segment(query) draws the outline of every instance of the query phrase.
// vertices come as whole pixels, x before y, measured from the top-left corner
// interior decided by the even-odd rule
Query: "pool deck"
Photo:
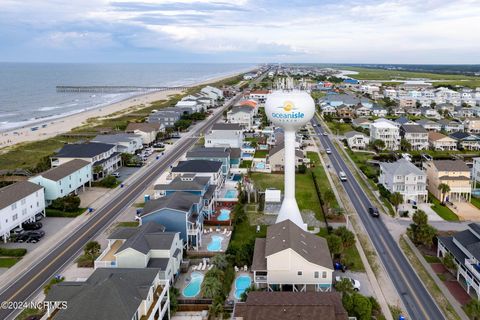
[[[180,292],[180,296],[183,298],[190,299],[201,298],[201,294],[195,297],[187,297],[183,296],[183,291],[185,287],[189,284],[191,278],[191,274],[194,272],[202,273],[204,276],[208,270],[209,269],[201,270],[195,270],[194,271],[192,267],[190,267],[187,273],[181,273],[178,277],[175,283],[174,287],[176,287]]]
[[[235,285],[236,278],[242,275],[248,275],[251,279],[251,284],[253,284],[253,274],[247,271],[248,272],[242,271],[240,271],[235,273],[235,278],[232,284],[230,292],[227,299],[230,300],[237,300],[235,297],[235,292],[236,288]]]
[[[218,251],[213,251],[213,252],[225,252],[228,246],[231,237],[231,233],[230,228],[223,227],[217,228],[219,227],[210,227],[206,226],[205,229],[208,230],[212,229],[213,232],[210,232],[206,234],[202,234],[202,244],[199,248],[198,252],[206,252],[211,253],[212,251],[210,251],[209,252],[207,247],[210,243],[212,239],[212,236],[220,236],[224,238],[224,239],[221,243],[221,249]],[[215,231],[218,229],[222,230],[219,232]],[[227,230],[226,234],[224,231]]]

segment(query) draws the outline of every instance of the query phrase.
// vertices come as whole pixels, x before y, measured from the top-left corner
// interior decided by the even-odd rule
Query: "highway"
[[[117,216],[135,201],[155,180],[161,174],[167,169],[198,140],[198,135],[206,131],[223,116],[223,110],[238,102],[242,94],[238,94],[228,102],[215,114],[189,131],[187,135],[178,145],[159,160],[155,161],[125,187],[123,191],[112,197],[110,201],[103,206],[97,209],[85,223],[75,230],[73,230],[71,235],[45,255],[29,270],[9,285],[0,295],[0,301],[22,302],[27,301],[68,263],[81,251],[86,243],[115,220]],[[12,310],[0,309],[0,319],[12,319],[22,310]]]
[[[372,207],[372,204],[358,183],[329,137],[323,135],[324,130],[315,118],[312,121],[315,131],[321,142],[324,148],[330,148],[332,153],[328,155],[337,174],[341,171],[345,172],[347,177],[347,181],[342,182],[344,188],[358,214],[378,253],[388,274],[400,296],[411,319],[425,320],[430,319],[440,320],[445,318],[433,299],[402,252],[400,248],[387,229],[381,218],[377,218],[371,217],[368,213],[368,207]]]

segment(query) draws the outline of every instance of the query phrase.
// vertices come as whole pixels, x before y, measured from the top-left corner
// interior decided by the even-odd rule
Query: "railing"
[[[267,276],[255,276],[255,282],[262,283],[266,283],[267,281]]]
[[[479,262],[475,259],[465,259],[465,265],[469,271],[473,274],[475,278],[480,279],[480,266]]]
[[[100,268],[116,268],[117,266],[117,265],[116,261],[108,261],[96,260],[94,263],[94,267],[95,269]]]

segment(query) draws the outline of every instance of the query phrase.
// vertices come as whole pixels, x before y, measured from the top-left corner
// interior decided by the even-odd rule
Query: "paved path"
[[[198,140],[198,135],[207,131],[222,115],[222,111],[235,103],[240,98],[239,94],[207,120],[202,122],[191,128],[186,135],[182,137],[177,147],[157,161],[145,167],[144,171],[139,172],[123,189],[116,189],[106,204],[98,208],[93,214],[85,215],[85,221],[75,229],[68,229],[69,236],[63,240],[55,247],[45,253],[36,263],[12,280],[0,294],[0,301],[27,301],[47,282],[61,269],[73,259],[88,241],[96,236],[122,212],[132,204],[156,178],[189,149]],[[12,319],[20,310],[11,310],[1,309],[0,314],[0,319]]]
[[[367,211],[368,207],[372,206],[371,202],[358,183],[336,148],[330,140],[328,136],[323,136],[323,130],[318,124],[317,120],[314,117],[315,130],[323,145],[330,148],[332,152],[329,156],[336,171],[342,171],[346,173],[347,179],[343,185],[365,228],[375,247],[384,266],[400,295],[409,315],[410,319],[435,319],[437,320],[446,319],[416,274],[403,254],[397,243],[391,235],[383,222],[383,217],[379,218],[373,218],[368,215]]]

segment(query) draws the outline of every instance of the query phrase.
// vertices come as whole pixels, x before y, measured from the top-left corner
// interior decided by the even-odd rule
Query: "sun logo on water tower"
[[[295,110],[298,108],[295,108],[294,103],[291,101],[287,101],[289,100],[285,101],[282,107],[278,107],[284,110],[285,112],[289,112],[293,110]]]

